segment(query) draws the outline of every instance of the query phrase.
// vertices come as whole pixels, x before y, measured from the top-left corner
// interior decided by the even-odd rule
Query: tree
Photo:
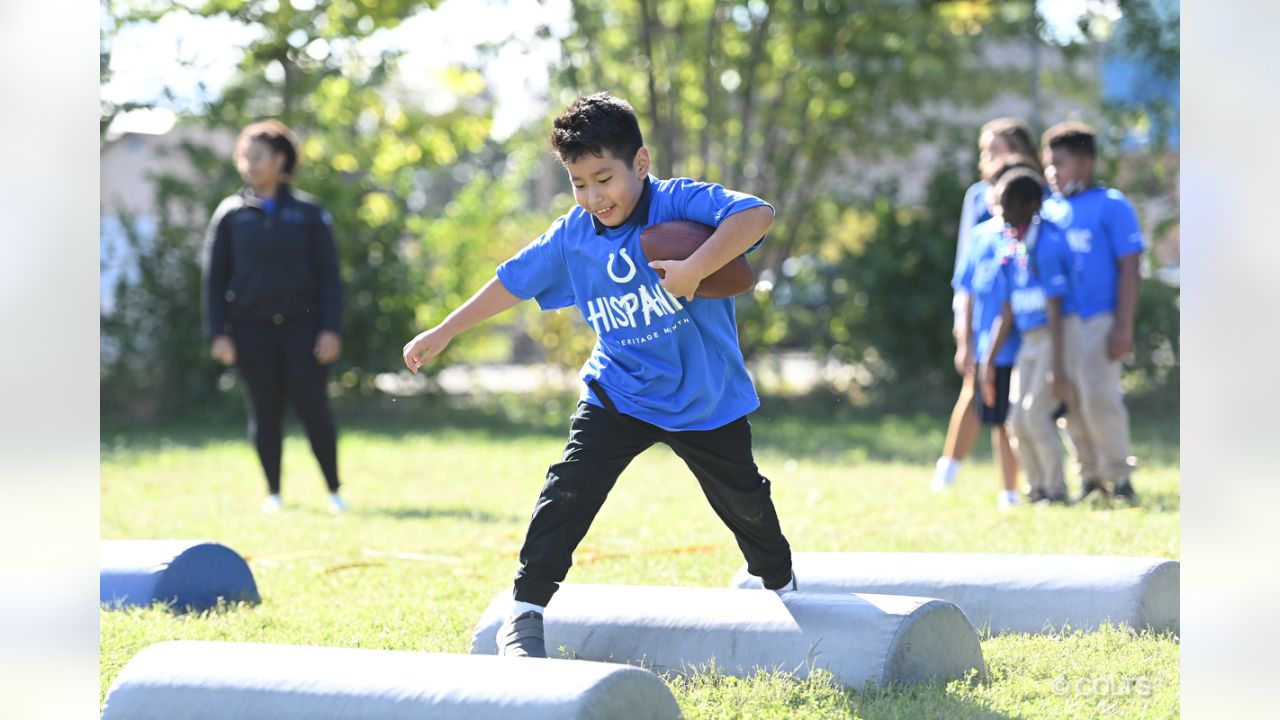
[[[273,0],[207,0],[187,7],[137,3],[120,15],[119,24],[152,21],[169,12],[191,12],[200,17],[225,16],[260,30],[245,50],[239,72],[212,102],[183,120],[231,134],[260,117],[279,117],[303,137],[298,186],[318,196],[333,215],[347,300],[345,348],[337,375],[345,387],[371,387],[373,373],[397,368],[399,344],[419,327],[419,309],[460,293],[452,282],[466,279],[462,272],[425,284],[417,273],[424,255],[442,253],[441,262],[462,262],[465,245],[432,233],[424,216],[439,210],[465,181],[457,180],[467,168],[504,159],[486,143],[490,122],[483,81],[475,70],[457,67],[438,79],[443,89],[462,100],[449,112],[429,115],[397,80],[395,52],[365,58],[357,42],[381,28],[390,28],[435,1],[389,0],[377,3],[344,0],[292,3]],[[217,374],[198,337],[187,328],[199,328],[198,286],[199,250],[208,218],[219,200],[240,187],[229,158],[211,156],[207,148],[188,147],[183,150],[207,182],[196,184],[169,177],[157,179],[161,231],[149,243],[135,243],[140,265],[177,262],[181,267],[160,281],[122,290],[113,315],[103,317],[104,342],[124,348],[136,347],[135,334],[147,332],[146,345],[165,351],[131,358],[134,379],[147,378],[157,412],[182,410],[206,395],[211,382],[193,387],[185,378]],[[104,386],[116,382],[139,391],[115,366],[104,368]]]
[[[900,207],[888,187],[854,189],[863,165],[908,153],[923,141],[956,136],[945,117],[948,109],[986,102],[1002,89],[1027,85],[1021,68],[990,68],[980,50],[993,42],[1021,42],[1033,17],[1031,3],[876,0],[854,3],[795,0],[732,2],[724,0],[614,2],[574,0],[575,31],[564,41],[563,61],[558,73],[563,99],[604,88],[631,100],[640,115],[659,175],[692,175],[756,194],[775,204],[779,213],[769,240],[752,263],[762,280],[757,292],[739,302],[742,344],[748,354],[766,347],[822,348],[861,363],[868,350],[890,374],[893,363],[908,374],[949,341],[947,285],[962,186],[956,167],[945,161],[933,180],[955,191],[940,205],[934,192],[923,214]],[[932,302],[938,312],[906,313]],[[974,128],[962,128],[966,145]]]
[[[761,266],[776,271],[784,259],[817,244],[826,230],[809,222],[810,212],[821,196],[851,200],[832,180],[851,175],[857,163],[904,151],[939,130],[935,117],[924,110],[946,103],[963,104],[987,100],[1014,74],[975,68],[980,61],[979,40],[1014,36],[1027,13],[995,2],[912,2],[877,0],[853,4],[798,0],[736,4],[719,0],[604,2],[574,1],[576,32],[565,41],[564,63],[558,75],[571,95],[604,88],[630,99],[646,122],[658,174],[707,177],[775,201],[781,213]]]

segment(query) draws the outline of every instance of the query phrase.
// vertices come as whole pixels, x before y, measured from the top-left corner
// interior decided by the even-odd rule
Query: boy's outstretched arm
[[[702,280],[743,254],[765,235],[772,226],[774,219],[774,210],[767,206],[757,206],[736,213],[725,219],[703,245],[685,260],[656,260],[649,263],[651,268],[664,271],[663,287],[674,296],[692,300],[697,289]]]
[[[416,374],[421,367],[445,349],[455,336],[496,315],[518,305],[522,300],[508,291],[496,276],[438,325],[419,334],[403,347],[403,359],[410,371]]]

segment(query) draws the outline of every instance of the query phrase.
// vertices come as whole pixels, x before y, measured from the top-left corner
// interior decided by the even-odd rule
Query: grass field
[[[101,612],[101,697],[125,663],[148,644],[174,639],[206,639],[467,653],[473,625],[492,596],[509,588],[525,526],[548,464],[558,458],[567,424],[563,399],[515,404],[543,403],[519,418],[491,411],[406,410],[406,400],[384,412],[343,414],[340,461],[350,513],[336,519],[325,512],[325,489],[304,439],[295,432],[286,441],[283,486],[288,509],[272,517],[257,513],[264,487],[253,453],[238,427],[225,425],[119,429],[103,425],[101,474],[102,538],[213,538],[248,557],[264,602],[206,614],[175,615],[162,608]],[[969,551],[1180,556],[1177,412],[1134,411],[1135,452],[1145,463],[1135,483],[1143,498],[1138,509],[1025,507],[1004,514],[995,509],[996,472],[982,447],[953,492],[934,497],[927,488],[945,424],[941,414],[851,410],[798,416],[777,402],[753,419],[758,464],[770,479],[784,530],[795,550]],[[740,680],[709,672],[667,679],[687,718],[1165,718],[1179,715],[1179,643],[1177,637],[1106,628],[1097,632],[987,638],[982,644],[989,677],[901,690],[842,691],[820,677],[804,682],[773,673]],[[724,586],[742,561],[730,534],[718,522],[687,471],[666,447],[655,447],[637,459],[624,475],[578,552],[569,582]]]

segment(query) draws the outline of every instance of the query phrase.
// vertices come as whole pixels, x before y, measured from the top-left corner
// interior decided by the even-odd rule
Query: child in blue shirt
[[[1141,254],[1145,246],[1135,209],[1120,191],[1098,185],[1093,177],[1096,151],[1094,130],[1081,123],[1067,121],[1047,130],[1042,141],[1048,163],[1046,173],[1056,192],[1043,209],[1042,216],[1060,228],[1075,255],[1079,280],[1077,314],[1064,320],[1066,368],[1079,399],[1068,416],[1083,481],[1080,499],[1111,493],[1118,499],[1133,505],[1138,500],[1130,479],[1137,462],[1130,454],[1130,426],[1121,383],[1121,360],[1132,351]]]
[[[759,198],[687,178],[659,180],[649,176],[650,158],[631,105],[605,92],[579,98],[555,122],[551,142],[571,181],[577,206],[556,220],[544,234],[497,268],[495,278],[437,326],[422,333],[404,346],[404,362],[415,373],[461,332],[530,298],[546,311],[575,305],[598,336],[594,350],[581,371],[584,387],[561,461],[550,466],[527,532],[514,585],[514,610],[498,634],[499,654],[546,657],[542,614],[572,564],[572,556],[621,472],[633,458],[655,443],[666,443],[689,466],[718,516],[732,531],[752,573],[770,590],[795,590],[790,551],[770,496],[770,483],[754,464],[748,414],[760,405],[738,345],[734,300],[694,297],[701,279],[757,246],[773,223],[774,209]],[[696,221],[718,229],[687,260],[646,261],[639,239],[645,226],[676,220]]]
[[[966,191],[958,231],[955,267],[957,271],[967,258],[972,228],[991,218],[991,190],[1001,174],[1014,166],[1030,166],[1041,172],[1034,136],[1026,122],[1020,118],[1002,117],[986,123],[979,133],[979,169],[982,178]],[[959,343],[954,366],[963,379],[961,390],[953,407],[942,454],[937,461],[932,488],[937,493],[954,482],[977,437],[978,421],[973,409],[975,397],[973,377],[977,359],[965,353],[971,348]],[[958,290],[953,293],[953,336],[959,339],[966,309],[964,293]]]
[[[1000,250],[1000,264],[1005,295],[1000,326],[992,342],[992,354],[998,354],[1014,330],[1021,339],[1015,366],[1019,381],[1012,400],[1011,419],[1018,457],[1027,477],[1031,502],[1067,503],[1062,449],[1055,422],[1056,410],[1072,397],[1064,368],[1063,317],[1074,314],[1075,261],[1059,228],[1038,218],[1044,192],[1043,179],[1026,169],[1009,173],[998,188],[1011,242]],[[993,372],[988,362],[986,373]]]
[[[958,340],[980,364],[974,376],[977,393],[977,414],[981,423],[992,428],[992,447],[1002,471],[1003,485],[997,499],[998,507],[1007,508],[1018,503],[1017,483],[1018,463],[1012,448],[1006,424],[1009,411],[1010,388],[1019,340],[1015,330],[1006,327],[1006,340],[1001,347],[994,347],[992,341],[995,332],[999,331],[1002,308],[1008,292],[1000,267],[1001,251],[1007,243],[1006,224],[999,208],[994,208],[995,216],[973,228],[968,255],[952,280],[953,289],[965,292],[965,310]]]

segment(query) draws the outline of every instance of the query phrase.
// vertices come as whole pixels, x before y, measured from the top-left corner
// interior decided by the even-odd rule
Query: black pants
[[[551,466],[534,511],[520,557],[521,567],[515,579],[514,599],[540,605],[547,604],[572,565],[572,553],[583,538],[616,481],[632,459],[658,441],[667,444],[689,466],[716,514],[733,533],[747,562],[748,572],[762,578],[767,588],[782,588],[791,580],[791,548],[782,533],[770,493],[770,482],[760,474],[752,456],[750,425],[744,417],[715,430],[671,432],[642,421],[582,401],[571,420],[570,435],[561,461]]]
[[[318,330],[313,324],[303,322],[280,325],[263,325],[237,324],[234,333],[238,370],[245,384],[249,418],[248,427],[249,436],[254,443],[271,493],[280,493],[282,434],[286,400],[301,421],[330,491],[335,493],[340,486],[337,469],[336,428],[328,403],[327,392],[328,367],[318,364],[313,351]]]
[[[980,372],[975,374],[975,409],[979,420],[983,426],[997,426],[1005,424],[1008,419],[1010,408],[1010,395],[1013,366],[1003,366],[997,365],[995,369],[996,373],[995,390],[996,402],[994,406],[988,406],[983,399],[983,384]]]

